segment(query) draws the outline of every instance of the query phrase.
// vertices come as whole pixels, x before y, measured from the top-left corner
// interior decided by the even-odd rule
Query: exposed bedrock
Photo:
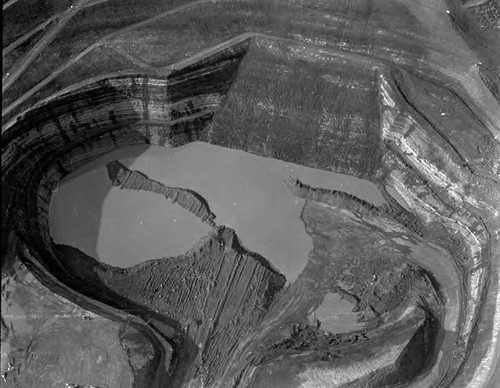
[[[415,233],[421,236],[425,233],[425,228],[420,219],[407,210],[382,188],[381,191],[387,203],[379,206],[374,205],[351,194],[341,191],[324,189],[324,188],[313,187],[303,183],[299,180],[290,179],[287,183],[295,195],[308,201],[313,201],[323,203],[336,208],[348,210],[360,218],[364,216],[373,217],[389,217],[394,219]]]
[[[324,203],[331,206],[348,210],[354,213],[368,215],[376,216],[381,214],[383,210],[380,208],[351,194],[342,191],[323,189],[325,188],[310,187],[312,186],[303,183],[299,180],[290,178],[287,183],[293,194],[308,201],[314,201]]]
[[[168,199],[186,209],[202,220],[212,226],[215,226],[214,220],[215,216],[210,210],[209,206],[205,199],[199,194],[192,190],[175,187],[169,187],[150,179],[143,173],[136,171],[132,171],[116,160],[107,164],[108,173],[113,185],[118,186],[123,189],[128,189],[141,191],[148,191],[164,195]]]
[[[456,343],[451,361],[442,368],[447,378],[432,377],[444,385],[453,380],[471,352],[483,306],[490,277],[491,248],[488,228],[497,214],[491,198],[498,198],[497,144],[479,122],[473,129],[479,137],[463,148],[454,145],[463,139],[451,130],[452,120],[441,127],[421,97],[420,84],[406,79],[412,76],[389,71],[381,64],[355,62],[354,71],[360,80],[346,102],[341,96],[349,87],[348,68],[326,55],[318,67],[295,58],[293,71],[282,71],[282,76],[300,79],[300,66],[312,66],[314,77],[287,95],[287,83],[267,85],[275,91],[267,101],[268,89],[261,94],[251,76],[257,62],[271,69],[286,56],[268,59],[269,51],[245,41],[158,80],[144,75],[115,77],[89,84],[36,107],[7,128],[2,135],[2,251],[13,231],[19,239],[25,262],[50,288],[70,298],[87,298],[123,312],[116,320],[128,315],[141,318],[143,330],[156,339],[155,347],[161,349],[162,341],[169,341],[174,349],[168,382],[175,386],[190,382],[195,386],[249,385],[269,345],[281,343],[289,333],[287,325],[301,320],[287,313],[287,308],[307,299],[297,291],[316,292],[309,281],[280,292],[285,279],[271,267],[265,258],[242,249],[233,231],[220,226],[184,256],[154,261],[123,270],[97,262],[73,248],[53,245],[48,226],[48,210],[52,194],[62,178],[90,161],[117,148],[135,144],[154,144],[172,148],[198,139],[262,155],[366,178],[380,185],[392,184],[409,206],[407,211],[385,192],[388,203],[384,210],[398,226],[387,227],[387,237],[406,229],[409,239],[434,243],[452,254],[461,281],[460,322],[457,332],[444,333]],[[360,300],[358,308],[377,321],[365,334],[375,339],[352,351],[353,356],[379,343],[384,362],[373,364],[380,382],[399,383],[403,377],[408,380],[431,367],[418,357],[411,364],[412,352],[434,355],[428,359],[438,364],[433,330],[435,310],[417,306],[419,297],[398,302],[396,290],[378,301],[376,284],[388,280],[377,275],[377,279],[363,278],[363,282],[376,283],[352,295]],[[341,194],[315,190],[298,185],[299,196],[360,213],[364,223],[375,229],[386,227],[377,208]],[[403,334],[397,338],[399,352],[386,355],[383,350],[384,331],[400,323]],[[406,267],[398,275],[419,280],[402,284],[425,284],[425,296],[437,287],[415,267]],[[310,265],[333,262],[330,256],[317,253]],[[448,113],[453,118],[462,108],[455,95],[450,96],[455,109]],[[351,342],[346,335],[344,361],[349,359]],[[446,91],[442,86],[428,85],[429,94]],[[370,376],[350,374],[345,384]],[[327,68],[338,65],[339,76],[333,79]],[[317,95],[327,95],[330,105],[317,102]],[[117,168],[112,174],[115,181],[126,171]],[[253,355],[252,350],[264,340],[266,345]],[[252,104],[245,99],[246,92],[253,93]],[[320,357],[314,351],[299,357]],[[276,328],[277,322],[283,322],[285,329]],[[336,364],[324,364],[332,372]],[[394,291],[401,282],[392,282]],[[385,310],[387,321],[380,323]],[[2,255],[2,265],[9,264]],[[320,85],[311,91],[310,84]],[[369,105],[378,98],[378,105]]]
[[[455,361],[440,384],[448,384],[456,379],[464,365],[484,365],[492,363],[488,358],[481,360],[489,350],[491,355],[496,345],[497,329],[479,332],[478,327],[482,325],[490,326],[499,312],[490,307],[498,303],[495,296],[498,285],[498,278],[495,274],[497,263],[491,247],[495,240],[491,235],[497,233],[499,212],[496,204],[500,202],[500,192],[498,182],[498,158],[492,165],[489,152],[498,155],[499,145],[480,125],[475,128],[482,134],[469,142],[464,140],[469,134],[467,130],[457,131],[437,126],[430,106],[424,107],[423,99],[414,102],[415,96],[408,89],[407,74],[393,72],[393,78],[385,74],[380,74],[380,96],[382,137],[388,151],[384,156],[384,163],[389,171],[386,182],[394,186],[415,215],[425,223],[428,238],[446,247],[453,256],[455,264],[461,278],[462,303],[458,336],[453,357]],[[442,96],[447,99],[448,112],[441,112],[443,116],[447,115],[459,127],[457,108],[462,102],[454,95],[445,96],[447,90],[441,89]],[[475,168],[471,167],[469,160],[481,147],[478,143],[481,137],[492,147],[475,162]],[[462,384],[476,378],[469,372],[458,378]],[[468,146],[476,143],[476,151]],[[489,315],[480,315],[485,309]],[[473,118],[469,111],[467,119]]]

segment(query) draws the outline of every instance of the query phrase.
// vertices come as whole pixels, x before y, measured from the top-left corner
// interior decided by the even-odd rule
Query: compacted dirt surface
[[[2,130],[2,239],[1,386],[12,387],[466,387],[495,387],[499,378],[500,283],[500,9],[496,1],[372,0],[230,0],[117,0],[47,1],[13,0],[4,2]],[[202,223],[208,231],[182,254],[115,266],[97,260],[70,243],[55,242],[50,230],[51,202],[62,180],[106,154],[132,146],[183,147],[196,141],[316,170],[328,171],[370,185],[365,195],[335,184],[324,184],[311,173],[289,173],[283,195],[298,205],[297,219],[310,243],[303,269],[292,277],[276,267],[264,251],[246,245],[237,228],[219,221],[216,206],[229,207],[203,195],[203,184],[187,186],[160,181],[148,172],[111,159],[107,165],[108,183],[123,191],[153,192]],[[254,228],[273,231],[247,206]],[[224,191],[236,190],[237,180],[227,178]],[[287,229],[276,225],[277,234]]]

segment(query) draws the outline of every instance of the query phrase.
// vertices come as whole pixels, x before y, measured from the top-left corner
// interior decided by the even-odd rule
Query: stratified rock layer
[[[150,179],[143,173],[136,171],[132,171],[127,168],[118,161],[113,161],[107,164],[108,174],[114,186],[118,186],[123,189],[127,189],[147,191],[161,194],[174,203],[178,204],[212,226],[215,226],[214,219],[216,216],[211,212],[208,204],[202,196],[192,190],[175,187],[169,187]]]
[[[388,204],[384,211],[396,225],[380,218],[380,210],[346,195],[298,185],[298,195],[341,210],[336,216],[353,213],[370,227],[386,233],[372,244],[379,249],[383,241],[402,234],[410,241],[429,241],[451,253],[459,282],[461,301],[452,307],[460,317],[454,331],[445,331],[428,314],[436,312],[426,306],[416,308],[418,295],[429,295],[436,286],[429,278],[421,294],[404,282],[391,282],[395,290],[386,299],[362,292],[352,294],[360,300],[359,309],[382,317],[387,325],[366,329],[366,349],[387,331],[395,320],[402,319],[401,352],[377,369],[377,382],[393,374],[396,383],[410,379],[428,366],[419,358],[416,367],[407,363],[414,348],[419,353],[423,341],[430,360],[440,363],[440,385],[451,383],[473,351],[474,338],[488,335],[477,331],[484,303],[493,299],[487,292],[491,278],[491,240],[488,228],[494,228],[498,210],[491,204],[498,203],[498,145],[472,110],[464,113],[470,120],[447,121],[442,128],[432,104],[419,103],[426,92],[410,75],[390,68],[386,63],[329,53],[295,44],[276,49],[273,39],[248,38],[157,79],[144,75],[118,76],[90,83],[44,103],[10,123],[2,135],[2,244],[13,231],[19,238],[23,260],[55,290],[70,297],[97,300],[124,312],[117,319],[143,318],[143,326],[155,339],[156,349],[165,349],[164,342],[172,343],[174,350],[168,381],[174,385],[247,385],[273,352],[290,338],[325,337],[316,330],[289,331],[305,317],[311,301],[318,302],[331,285],[325,277],[320,288],[310,273],[327,268],[338,277],[330,257],[317,248],[298,286],[279,292],[285,281],[263,258],[241,249],[233,232],[220,227],[188,255],[148,263],[128,269],[118,269],[98,263],[71,248],[53,245],[48,228],[48,208],[52,194],[62,177],[111,150],[131,144],[154,144],[172,148],[198,139],[270,157],[367,178],[381,186],[391,184],[409,206],[407,211],[384,191]],[[270,84],[263,95],[251,76],[256,68],[265,66],[287,82]],[[427,85],[434,95],[446,97],[454,108],[448,115],[456,116],[465,102],[441,86]],[[321,353],[297,345],[295,357],[304,369],[318,361]],[[361,352],[347,345],[364,340],[363,332],[344,337],[343,363]],[[431,338],[439,329],[448,345],[438,362]],[[311,83],[298,84],[291,94],[287,87],[301,77],[301,65],[312,71]],[[461,121],[475,125],[473,138],[451,129],[460,127]],[[365,283],[381,284],[361,271],[363,290],[379,291]],[[168,363],[158,361],[156,380],[148,386],[167,381],[159,371]],[[402,284],[410,296],[401,303],[396,292]],[[397,273],[411,278],[419,269],[409,267]],[[326,94],[334,105],[325,107],[317,97]],[[353,85],[349,73],[351,62],[359,84]],[[355,232],[344,249],[356,247]],[[455,143],[469,139],[471,143],[459,148]],[[287,364],[291,359],[286,351],[280,355]],[[360,266],[367,257],[354,257]],[[349,89],[349,101],[340,98]],[[336,246],[328,246],[330,253],[337,253]],[[357,375],[351,373],[348,377],[353,384]],[[160,350],[164,362],[167,352]]]

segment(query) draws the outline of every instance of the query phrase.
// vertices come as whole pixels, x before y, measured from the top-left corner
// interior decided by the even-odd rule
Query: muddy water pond
[[[51,202],[50,219],[51,234],[56,242],[75,246],[93,257],[116,266],[125,267],[140,263],[147,259],[182,254],[207,233],[209,227],[187,211],[158,194],[125,190],[112,186],[105,165],[112,160],[117,160],[132,170],[136,170],[165,185],[193,190],[204,197],[215,216],[215,223],[233,228],[245,247],[264,256],[290,281],[294,281],[306,265],[312,242],[300,218],[304,202],[291,193],[285,181],[292,175],[308,185],[346,191],[375,204],[381,204],[383,199],[376,186],[369,182],[352,177],[257,156],[245,152],[197,142],[173,149],[156,146],[132,146],[110,153],[68,176],[62,181]]]
[[[344,299],[337,293],[327,293],[323,301],[311,315],[321,323],[320,329],[334,334],[345,333],[361,329],[365,326],[359,320],[361,314],[353,312],[355,305]]]

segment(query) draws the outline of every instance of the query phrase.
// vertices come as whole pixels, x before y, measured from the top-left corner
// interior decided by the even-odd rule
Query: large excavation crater
[[[436,363],[451,363],[447,350],[437,361],[436,337],[442,338],[446,350],[452,347],[456,338],[459,311],[458,280],[446,248],[455,241],[435,223],[429,233],[419,217],[403,205],[408,197],[394,198],[386,186],[400,159],[381,142],[380,106],[374,103],[380,96],[379,73],[366,71],[370,64],[358,64],[363,77],[359,89],[349,87],[352,104],[324,105],[313,103],[315,91],[299,102],[274,96],[276,110],[293,119],[267,119],[266,104],[242,104],[250,85],[248,67],[237,70],[247,47],[245,41],[193,65],[172,72],[166,79],[137,75],[118,76],[91,83],[34,108],[4,131],[3,166],[5,230],[14,230],[26,248],[23,252],[41,279],[48,274],[67,287],[65,295],[83,296],[144,320],[143,329],[156,339],[161,358],[151,362],[158,379],[179,387],[196,380],[233,382],[248,367],[264,371],[247,378],[247,386],[258,386],[260,379],[294,369],[293,381],[309,379],[319,366],[347,367],[349,359],[384,361],[379,383],[407,382]],[[335,96],[345,96],[347,85],[331,81],[321,84]],[[369,363],[357,374],[346,373],[346,382],[371,378],[372,368]],[[254,89],[256,101],[269,93]],[[174,356],[160,350],[172,346]],[[426,246],[429,238],[440,247]],[[321,121],[310,121],[322,111]],[[339,296],[349,302],[341,307]],[[454,314],[445,312],[445,302]],[[385,354],[388,347],[397,351]]]
[[[338,291],[326,269],[334,270],[336,255],[348,267],[376,257],[382,264],[399,266],[397,258],[389,262],[371,248],[359,258],[347,253],[342,245],[343,237],[323,240],[321,229],[316,233],[317,245],[313,248],[312,230],[307,231],[304,216],[306,199],[293,192],[287,182],[290,177],[313,187],[320,187],[325,196],[333,195],[333,203],[345,204],[369,217],[386,201],[374,183],[378,165],[358,164],[366,169],[353,169],[343,156],[324,149],[313,159],[308,149],[315,146],[307,132],[301,140],[285,126],[273,133],[273,143],[259,150],[230,145],[216,128],[225,122],[214,116],[214,93],[225,93],[229,84],[224,76],[231,68],[230,61],[210,72],[211,80],[200,82],[194,98],[182,87],[188,69],[169,76],[178,82],[138,76],[113,78],[89,85],[60,97],[31,111],[4,134],[7,146],[3,153],[6,182],[20,182],[6,197],[15,213],[9,222],[29,246],[31,254],[51,273],[74,291],[114,307],[166,325],[160,332],[180,355],[170,365],[171,382],[181,382],[186,369],[177,365],[191,365],[201,343],[210,355],[206,365],[214,376],[226,368],[218,356],[235,357],[226,344],[240,342],[241,327],[252,327],[279,343],[282,334],[257,328],[264,312],[287,281],[296,285],[283,295],[271,314],[303,314],[305,319],[312,304],[320,305],[322,298],[312,286],[318,282],[324,295],[329,291]],[[331,306],[323,306],[319,315],[325,331],[339,332],[347,330],[332,322]],[[210,322],[216,322],[222,336],[216,341],[208,341]],[[380,263],[366,268],[371,280],[379,272]],[[397,300],[402,310],[413,298],[402,295]],[[356,116],[357,129],[376,133],[376,127],[360,127]],[[301,152],[284,154],[282,150],[295,148]],[[326,226],[332,213],[322,212]],[[356,304],[364,311],[371,308],[364,302]],[[193,70],[192,77],[208,77]],[[309,227],[315,229],[316,221],[311,218]],[[361,287],[353,298],[362,298]],[[356,148],[356,159],[363,154]],[[358,239],[355,231],[349,238]],[[273,328],[264,321],[263,327]]]
[[[305,200],[293,195],[285,181],[291,176],[331,190],[344,190],[378,206],[384,201],[376,186],[370,182],[353,177],[250,154],[239,150],[233,150],[201,142],[195,142],[176,148],[168,148],[157,146],[129,146],[106,154],[63,178],[52,197],[49,214],[50,233],[55,243],[73,246],[90,256],[114,266],[128,267],[150,259],[183,255],[211,230],[209,225],[159,192],[113,186],[107,170],[109,162],[117,160],[129,169],[146,175],[151,180],[165,186],[191,190],[199,194],[207,203],[215,217],[215,223],[235,229],[244,247],[263,256],[292,283],[302,271],[312,249],[312,242],[300,217]]]

